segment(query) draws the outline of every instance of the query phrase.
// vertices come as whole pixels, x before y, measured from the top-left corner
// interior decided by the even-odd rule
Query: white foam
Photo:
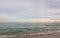
[[[56,31],[56,32],[60,32],[60,31]]]

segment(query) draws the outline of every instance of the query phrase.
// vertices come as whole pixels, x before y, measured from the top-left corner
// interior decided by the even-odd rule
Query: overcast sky
[[[47,18],[51,18],[49,19],[54,18],[55,19],[56,18],[60,18],[60,0],[0,0],[0,21],[4,20],[2,21],[11,20],[25,20],[34,19]]]

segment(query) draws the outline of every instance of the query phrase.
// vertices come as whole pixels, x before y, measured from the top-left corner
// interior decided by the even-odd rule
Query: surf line
[[[35,33],[25,34],[19,36],[21,36],[32,35],[39,35],[43,34],[41,35],[50,34],[55,33],[51,31],[47,31],[49,32],[44,33],[46,32]]]

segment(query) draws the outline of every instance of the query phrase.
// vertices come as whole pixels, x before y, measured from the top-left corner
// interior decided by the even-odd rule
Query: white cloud
[[[27,8],[28,8],[32,6],[32,4],[28,2],[23,0],[24,1],[20,0],[5,0],[7,1],[3,1],[0,3],[0,7],[2,7],[12,9],[17,9],[24,8],[22,9]]]
[[[17,21],[16,18],[17,17],[11,17],[6,14],[2,13],[0,13],[0,22],[4,22],[8,21],[7,22],[11,21],[14,22],[12,21]]]
[[[6,18],[6,19],[10,19],[11,20],[11,19],[17,19],[18,16],[21,17],[21,16],[28,16],[28,17],[31,16],[32,18],[33,16],[36,17],[37,16],[37,17],[50,17],[50,18],[60,17],[60,16],[57,15],[54,15],[55,13],[60,13],[60,7],[59,6],[60,6],[60,3],[59,2],[60,2],[60,0],[0,0],[0,8],[2,8],[2,9],[9,9],[12,10],[11,12],[7,10],[4,11],[8,11],[7,13],[6,12],[2,12],[2,15],[0,10],[0,20],[2,18],[4,19]],[[14,14],[15,16],[14,17],[11,14],[13,14],[13,12],[16,13],[16,14]],[[13,10],[15,10],[14,12]],[[16,10],[17,12],[15,12]],[[9,14],[7,14],[9,12]],[[16,15],[16,14],[18,14]],[[17,16],[17,15],[19,15]],[[58,6],[57,5],[58,5]],[[3,11],[3,10],[2,11]],[[10,14],[10,15],[9,15]],[[16,16],[16,17],[15,17]]]

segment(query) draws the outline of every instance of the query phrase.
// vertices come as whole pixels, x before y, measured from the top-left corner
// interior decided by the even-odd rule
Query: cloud
[[[49,7],[56,9],[60,9],[60,0],[47,0],[47,3]]]
[[[31,6],[32,6],[32,4],[28,2],[27,1],[27,0],[26,1],[22,0],[7,0],[3,1],[0,1],[1,3],[0,2],[0,7],[2,7],[11,9],[15,9],[24,8],[22,9],[27,8]]]
[[[11,17],[6,14],[2,13],[0,13],[0,22],[16,22],[16,20],[17,22],[16,17]]]
[[[60,0],[0,0],[0,19],[7,19],[11,20],[16,19],[14,20],[20,19],[24,19],[22,18],[26,19],[27,17],[27,19],[40,18],[51,18],[49,19],[55,18],[53,19],[58,18],[60,17],[60,15],[58,15],[60,12]]]

